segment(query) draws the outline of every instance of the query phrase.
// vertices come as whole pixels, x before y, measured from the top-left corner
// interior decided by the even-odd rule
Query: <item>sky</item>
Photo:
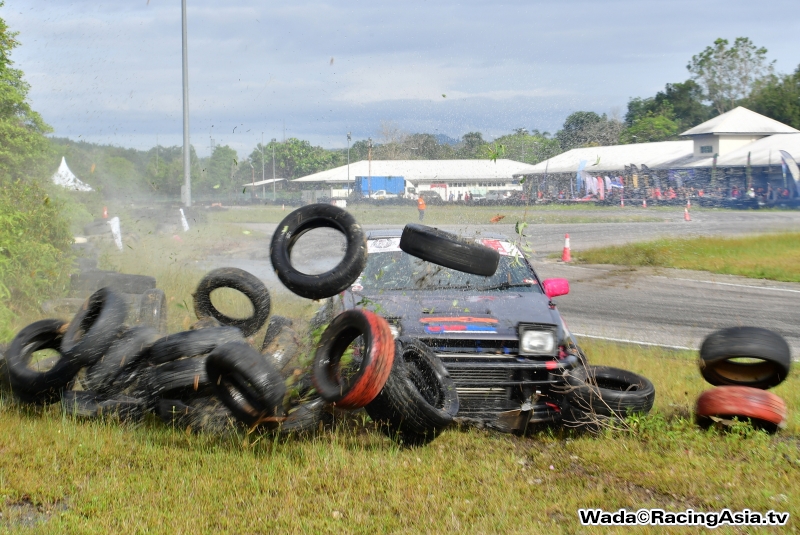
[[[347,131],[356,140],[370,137],[380,142],[382,122],[409,133],[422,132],[458,137],[477,130],[488,140],[521,128],[555,133],[569,114],[582,109],[623,117],[629,98],[652,96],[667,83],[687,80],[689,60],[720,36],[731,41],[741,35],[768,49],[778,72],[792,72],[800,63],[800,34],[780,22],[800,20],[800,1],[778,0],[756,3],[746,0],[620,0],[422,1],[343,1],[187,0],[191,141],[200,156],[209,154],[211,141],[229,145],[246,157],[262,139],[297,137],[330,149],[347,147]],[[0,12],[21,43],[11,58],[26,74],[32,105],[54,129],[55,136],[141,149],[182,143],[181,8],[180,0],[7,0]]]

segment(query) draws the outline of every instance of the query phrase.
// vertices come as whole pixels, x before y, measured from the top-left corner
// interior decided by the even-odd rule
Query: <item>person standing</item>
[[[423,221],[426,208],[426,203],[423,197],[420,195],[417,200],[418,207],[419,213],[419,221]]]

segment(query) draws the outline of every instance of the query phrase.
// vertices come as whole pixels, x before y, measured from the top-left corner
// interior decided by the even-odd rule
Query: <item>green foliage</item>
[[[748,108],[800,130],[800,65],[794,73],[780,76],[772,75],[767,77],[759,82],[745,103]]]
[[[699,54],[693,56],[687,67],[693,78],[703,89],[705,98],[710,101],[718,113],[722,114],[736,107],[741,100],[748,96],[760,78],[773,73],[774,61],[768,62],[766,55],[767,49],[763,47],[756,47],[748,37],[737,37],[731,47],[726,39],[719,38],[715,40],[713,46],[709,46]]]
[[[680,83],[667,84],[664,91],[659,91],[654,97],[644,98],[633,98],[629,100],[625,120],[626,126],[631,127],[639,120],[649,117],[663,116],[676,123],[678,130],[682,131],[688,129],[709,119],[712,115],[712,107],[703,104],[703,96],[702,89],[694,80],[687,80],[686,82]]]
[[[618,144],[620,134],[623,128],[623,123],[613,118],[609,119],[605,113],[601,116],[594,112],[588,111],[577,111],[568,116],[562,128],[555,136],[559,142],[562,150],[566,151],[574,148],[592,146],[604,146]]]
[[[14,315],[29,312],[38,308],[41,301],[65,288],[71,267],[70,245],[72,241],[68,222],[61,216],[61,204],[51,199],[44,189],[34,181],[5,181],[0,199],[0,339],[7,339],[10,335],[10,321]]]
[[[462,136],[462,144],[457,150],[457,157],[461,159],[474,159],[483,157],[485,151],[484,147],[488,144],[484,140],[480,132],[470,132]]]
[[[556,139],[548,137],[536,131],[533,133],[529,133],[524,129],[517,129],[513,134],[502,136],[496,139],[495,142],[501,144],[505,147],[505,157],[525,163],[534,164],[552,157],[560,153],[561,149],[559,141]]]
[[[625,129],[620,136],[620,143],[633,143],[654,142],[675,139],[679,131],[679,126],[675,121],[664,115],[658,115],[654,116],[649,116],[636,121],[633,125]]]
[[[41,172],[42,156],[47,156],[49,145],[44,135],[51,130],[38,113],[32,110],[27,100],[29,85],[23,78],[23,72],[12,67],[13,63],[10,59],[10,53],[19,44],[16,39],[17,33],[9,30],[4,20],[0,17],[0,178],[15,178]]]
[[[272,157],[274,148],[276,178],[284,178],[293,179],[346,164],[346,155],[338,151],[329,151],[322,148],[312,146],[310,142],[294,138],[290,138],[283,142],[271,141],[263,147],[263,156],[265,172],[265,178],[272,178]],[[256,170],[256,181],[261,180],[262,158],[262,147],[259,143],[249,157]],[[247,171],[249,176],[250,168],[247,164]],[[352,159],[352,150],[351,153],[351,161],[358,161]]]

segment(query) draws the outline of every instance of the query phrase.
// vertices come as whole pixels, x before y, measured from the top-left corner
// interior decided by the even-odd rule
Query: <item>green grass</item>
[[[627,429],[596,435],[569,433],[557,428],[540,429],[523,438],[473,429],[451,429],[426,447],[404,450],[368,427],[345,425],[307,440],[241,434],[222,437],[189,433],[151,420],[136,426],[104,421],[81,421],[62,415],[57,406],[38,411],[0,402],[0,523],[12,522],[19,533],[384,533],[529,533],[581,531],[576,512],[579,507],[621,508],[660,507],[671,510],[717,510],[721,508],[786,511],[798,515],[799,468],[797,407],[800,395],[796,376],[774,390],[786,400],[792,417],[787,429],[774,437],[742,427],[732,434],[697,430],[688,418],[697,395],[707,387],[698,374],[694,353],[585,341],[584,347],[593,362],[626,367],[652,378],[657,390],[656,406],[651,416],[629,420]],[[40,522],[30,526],[19,525],[22,514],[34,515]],[[664,533],[663,528],[642,528],[645,532]]]
[[[703,237],[688,239],[667,239],[573,252],[573,258],[582,263],[665,267],[696,270],[789,282],[800,282],[800,233],[778,233],[736,238]]]
[[[465,224],[488,224],[495,216],[504,216],[499,222],[505,224],[513,224],[519,221],[526,221],[532,224],[559,223],[596,223],[659,222],[664,220],[664,216],[653,216],[639,213],[635,214],[627,214],[622,210],[612,208],[559,206],[513,207],[498,206],[492,207],[464,206],[439,206],[429,205],[426,211],[424,223],[432,225]],[[347,209],[360,223],[365,225],[382,224],[402,225],[418,221],[418,212],[415,206],[385,206],[350,204]],[[209,213],[209,220],[215,223],[278,223],[291,212],[289,206],[284,212],[280,207],[266,206],[232,207],[226,211]]]

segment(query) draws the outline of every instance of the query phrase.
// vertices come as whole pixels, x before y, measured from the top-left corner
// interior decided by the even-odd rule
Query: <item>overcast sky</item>
[[[568,114],[579,109],[623,115],[630,96],[651,96],[668,82],[685,81],[687,60],[718,38],[746,36],[767,49],[779,72],[792,72],[800,62],[800,1],[698,0],[484,1],[340,1],[188,0],[191,139],[200,155],[207,155],[210,137],[247,155],[262,138],[295,137],[329,148],[345,147],[348,130],[354,139],[379,138],[380,121],[391,121],[403,131],[447,134],[457,138],[469,131],[480,131],[490,139],[520,127],[555,132]],[[55,129],[54,135],[137,148],[167,145],[182,144],[181,35],[180,0],[7,0],[0,12],[22,43],[12,57],[31,85],[32,104]]]

